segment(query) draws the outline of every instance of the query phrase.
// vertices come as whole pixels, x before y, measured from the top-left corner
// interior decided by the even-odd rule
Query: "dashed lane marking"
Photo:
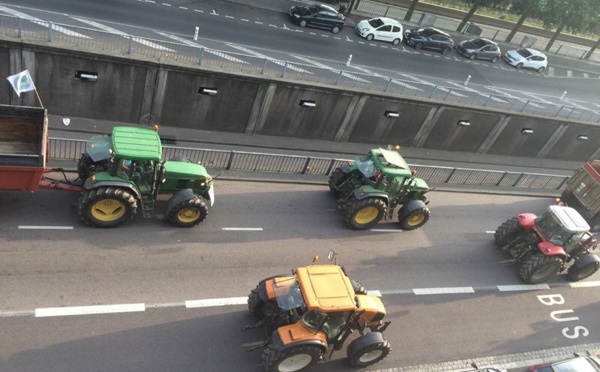
[[[573,75],[573,71],[571,70],[567,70],[567,77],[572,77]]]
[[[415,295],[422,295],[443,294],[448,294],[471,293],[475,293],[474,289],[471,287],[444,287],[442,288],[425,288],[413,289]]]
[[[300,56],[293,55],[291,56],[300,60],[313,65],[320,68],[327,69],[337,74],[339,74],[341,70],[337,69],[334,68],[308,58]],[[367,83],[371,83],[370,81],[363,79],[359,77],[346,72],[342,71],[342,76],[343,76],[350,79],[359,81]]]
[[[548,71],[547,76],[551,77],[555,76],[554,75],[555,70],[554,67],[548,67]]]
[[[267,56],[249,49],[242,46],[230,43],[225,43],[230,47],[241,50],[246,53],[257,57],[266,59],[275,64],[282,66],[286,65],[286,61],[282,61],[273,59]],[[287,67],[288,69],[312,75],[312,72],[303,69],[290,64],[288,64]]]
[[[404,230],[398,229],[370,229],[371,232],[379,232],[392,233],[396,233],[401,232]]]
[[[550,287],[546,284],[533,284],[531,285],[506,285],[498,286],[498,290],[501,292],[518,291],[541,290],[546,289],[550,289]]]
[[[599,287],[600,285],[600,281],[590,281],[588,282],[573,282],[569,283],[572,288],[580,288],[595,287]]]
[[[201,45],[189,40],[173,35],[161,32],[155,31],[157,33],[165,37],[170,38],[186,45],[198,48],[204,48],[205,52],[222,58],[230,61],[242,64],[248,64],[248,62],[234,57],[228,54],[221,51],[214,50],[206,48]]]
[[[583,73],[583,75],[585,78],[589,78],[589,77],[588,73]]]
[[[35,317],[71,316],[76,315],[103,314],[113,313],[136,312],[141,312],[145,311],[145,304],[141,303],[135,304],[104,305],[90,306],[66,307],[42,308],[35,309]]]
[[[222,227],[222,231],[263,231],[263,228],[259,228],[243,227],[224,227],[223,229]]]
[[[494,101],[507,104],[510,103],[506,101],[496,97],[492,95],[488,95],[480,92],[474,89],[468,87],[463,84],[459,84],[454,82],[448,81],[446,82],[457,87],[464,90],[475,93],[483,97],[489,98]]]
[[[30,230],[72,230],[75,228],[72,226],[35,226],[25,225],[21,225],[17,227],[19,228],[17,229]]]
[[[350,66],[353,68],[371,75],[384,79],[390,79],[389,77],[382,75],[362,67],[356,66]],[[391,82],[394,84],[399,85],[412,90],[423,91],[423,90],[419,88],[405,82],[392,79]]]
[[[195,300],[185,301],[185,307],[188,308],[215,307],[220,306],[243,305],[247,304],[248,297],[233,297],[231,298],[221,298],[201,300]]]

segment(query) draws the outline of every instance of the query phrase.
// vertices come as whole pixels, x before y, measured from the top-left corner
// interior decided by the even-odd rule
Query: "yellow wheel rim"
[[[419,213],[412,216],[407,220],[407,224],[411,226],[415,226],[421,224],[425,219],[425,215],[421,213]]]
[[[367,206],[367,207],[361,209],[356,213],[355,218],[356,223],[361,224],[366,224],[371,222],[376,219],[379,214],[379,210],[375,207],[371,206]]]
[[[92,205],[91,210],[91,214],[96,220],[108,222],[117,220],[125,214],[126,210],[125,205],[121,201],[114,199],[104,199],[98,201]]]
[[[196,208],[186,207],[188,208],[183,208],[180,212],[179,210],[178,217],[179,221],[183,222],[184,223],[188,223],[193,222],[198,219],[200,215],[200,211]]]

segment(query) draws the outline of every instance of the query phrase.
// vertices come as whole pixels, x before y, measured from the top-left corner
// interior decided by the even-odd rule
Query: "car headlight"
[[[296,18],[300,18],[301,17],[297,14],[292,15]]]

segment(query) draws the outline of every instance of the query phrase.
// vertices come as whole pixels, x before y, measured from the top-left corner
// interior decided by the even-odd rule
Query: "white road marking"
[[[571,282],[570,285],[573,288],[580,288],[595,287],[599,287],[600,285],[600,281],[590,281],[588,282]]]
[[[572,77],[573,75],[573,74],[572,70],[567,70],[567,77]]]
[[[397,74],[413,80],[420,83],[433,87],[437,87],[437,90],[439,90],[443,92],[450,92],[450,94],[455,95],[461,97],[469,97],[465,95],[455,91],[454,90],[450,91],[451,90],[445,87],[439,86],[437,86],[437,85],[427,81],[408,74],[398,73]]]
[[[388,80],[389,80],[389,77],[382,75],[362,67],[358,66],[350,66],[353,68],[371,75]],[[408,89],[421,91],[423,90],[419,88],[409,84],[405,82],[392,79],[392,83],[408,88]]]
[[[35,317],[42,317],[63,316],[76,315],[99,314],[133,312],[141,312],[145,311],[145,304],[141,303],[135,304],[102,305],[92,306],[66,307],[44,308],[39,308],[35,310]]]
[[[221,229],[224,231],[263,231],[263,228],[253,228],[235,227],[225,227]]]
[[[226,15],[225,18],[234,19],[235,19],[235,17]]]
[[[378,290],[368,290],[367,293],[369,295],[380,297],[382,297],[382,293]]]
[[[398,229],[370,229],[370,231],[375,232],[387,232],[394,233],[401,232],[404,230]]]
[[[554,67],[548,67],[548,71],[547,76],[553,77],[554,75]]]
[[[583,75],[585,78],[589,78],[589,77],[588,73],[583,73]]]
[[[324,69],[327,69],[337,74],[339,74],[340,70],[310,59],[305,57],[293,55],[291,56],[305,62]],[[346,72],[342,72],[342,76],[355,80],[367,83],[372,83],[369,81],[361,78]]]
[[[206,48],[201,45],[189,40],[173,35],[157,31],[155,32],[165,37],[170,38],[186,45],[199,48],[204,48],[205,52],[222,58],[234,62],[244,64],[249,64],[248,62],[234,57],[228,54],[221,51],[214,50]]]
[[[0,6],[0,11],[4,12],[11,15],[24,19],[28,20],[44,27],[48,27],[49,23],[40,19],[33,17],[21,12],[2,6]],[[71,36],[76,37],[87,39],[91,39],[89,37],[70,30],[66,28],[52,24],[52,30]]]
[[[167,3],[162,3],[163,6],[169,6],[170,8],[171,4]]]
[[[188,308],[211,307],[220,306],[239,305],[243,305],[247,304],[248,297],[233,297],[231,298],[223,298],[200,300],[191,300],[185,301],[185,307]]]
[[[189,10],[188,9],[187,7],[179,6],[179,9],[185,10]]]
[[[446,294],[467,293],[474,293],[474,289],[471,287],[448,287],[444,288],[427,288],[413,289],[414,294],[417,295]]]
[[[249,49],[242,46],[230,43],[225,43],[230,47],[244,51],[244,52],[259,58],[267,59],[271,62],[279,65],[284,66],[286,61],[276,60],[262,54]],[[287,67],[288,69],[303,73],[312,74],[312,72],[303,69],[295,66],[292,64],[288,64]]]
[[[4,311],[0,312],[0,317],[11,317],[24,316],[28,316],[35,315],[35,311]]]
[[[498,89],[494,87],[486,86],[485,88],[492,91],[500,94],[506,97],[514,99],[524,103],[528,101],[527,100],[510,94]],[[529,105],[537,107],[543,107],[531,101],[527,104]]]
[[[535,99],[540,102],[548,104],[555,104],[553,103],[554,102],[548,101],[537,96],[531,93],[523,92],[521,93],[523,94],[530,97]]]
[[[195,12],[204,13],[204,11],[203,10],[195,9],[194,10]]]
[[[446,82],[457,87],[461,89],[475,93],[483,97],[490,97],[490,95],[482,93],[476,90],[466,86],[463,84],[456,83],[454,82],[448,81]],[[506,101],[496,97],[492,95],[491,99],[497,102],[506,103],[510,103]]]
[[[74,230],[73,226],[38,226],[22,225],[17,227],[19,228],[17,229],[32,230],[36,229],[39,230]]]
[[[72,18],[81,22],[111,33],[117,34],[124,37],[129,37],[132,36],[119,30],[113,28],[94,21],[82,18],[72,16]],[[138,37],[134,37],[131,39],[135,42],[149,47],[155,49],[173,52],[173,50],[163,46]]]
[[[246,19],[241,18],[240,20],[246,22],[250,22],[248,21],[250,20]]]
[[[262,24],[264,23],[257,21],[254,22],[257,24],[263,25]]]
[[[493,234],[496,232],[494,231],[486,231],[487,234]]]
[[[546,289],[550,289],[550,287],[546,284],[532,284],[530,285],[501,285],[497,286],[498,290],[502,292],[517,291],[539,290]]]
[[[214,8],[210,14],[213,15],[214,15],[218,16],[219,14],[215,12]]]

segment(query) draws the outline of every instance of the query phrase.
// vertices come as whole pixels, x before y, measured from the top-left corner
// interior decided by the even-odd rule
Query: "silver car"
[[[544,71],[547,67],[548,63],[546,55],[540,52],[533,49],[527,48],[522,48],[524,49],[511,50],[507,52],[503,55],[503,59],[509,64],[517,68],[528,68],[533,69],[540,73]]]

